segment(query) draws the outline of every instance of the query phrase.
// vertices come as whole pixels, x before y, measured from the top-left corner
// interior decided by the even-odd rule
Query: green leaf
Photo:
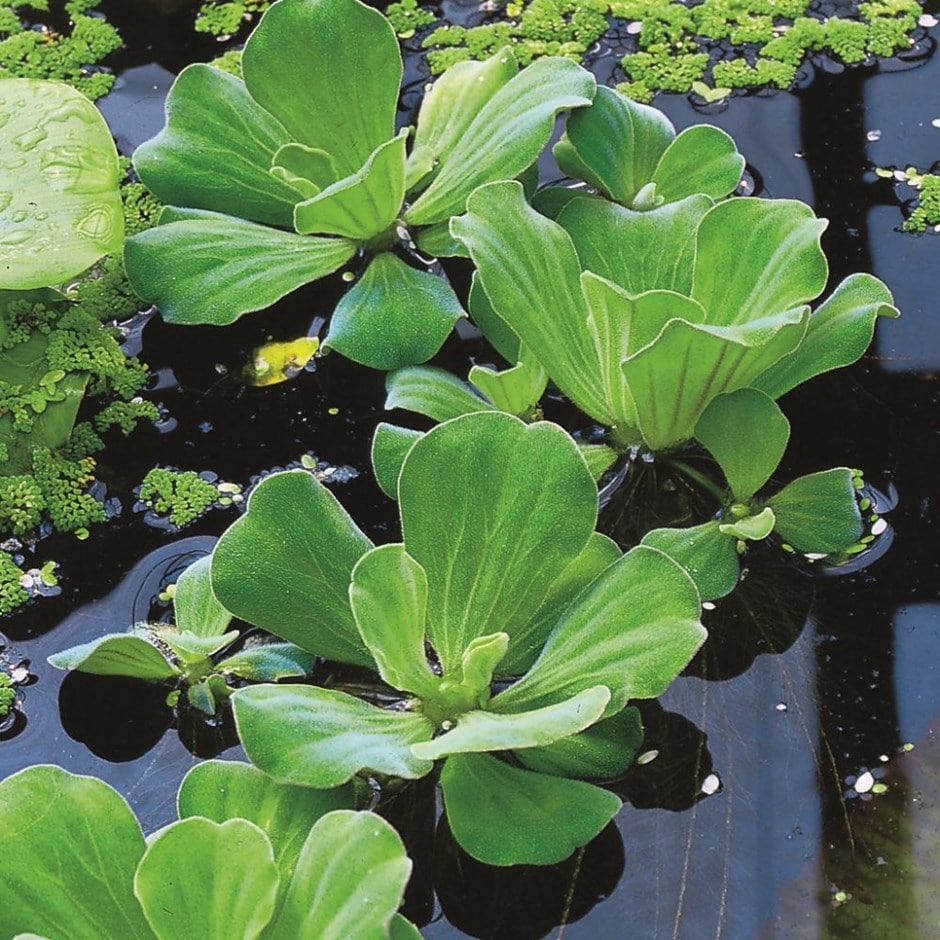
[[[546,57],[536,61],[500,87],[481,108],[453,146],[432,183],[405,213],[408,224],[423,225],[439,222],[464,210],[467,199],[473,191],[483,184],[493,181],[514,179],[535,161],[553,130],[556,115],[563,110],[590,105],[597,86],[592,75],[570,60],[558,57]]]
[[[316,658],[311,654],[290,643],[268,642],[261,642],[247,645],[237,652],[218,662],[215,667],[218,672],[234,675],[253,682],[273,682],[284,678],[303,677],[312,671]]]
[[[283,938],[315,938],[319,940],[375,940],[389,936],[392,922],[396,917],[412,867],[400,838],[390,824],[373,813],[337,810],[322,817],[312,829],[301,852],[282,907],[271,928],[269,936]]]
[[[362,643],[347,599],[352,567],[373,546],[330,492],[308,472],[299,470],[274,474],[262,481],[249,496],[247,512],[224,533],[212,553],[212,585],[221,603],[239,618],[260,627],[312,653],[338,661],[371,666],[373,661]]]
[[[698,229],[692,295],[707,311],[709,324],[721,326],[742,325],[777,315],[812,300],[823,290],[828,274],[828,266],[820,245],[820,237],[828,222],[816,218],[810,206],[794,200],[734,199],[717,204],[704,216]],[[736,246],[734,251],[728,251],[729,244]]]
[[[646,212],[636,212],[617,205],[584,197],[572,199],[558,217],[558,223],[570,234],[582,268],[616,283],[633,296],[652,290],[670,290],[685,295],[691,292],[696,246],[696,234],[702,220],[713,205],[712,200],[703,195],[694,195],[676,203]]]
[[[431,769],[432,763],[418,758],[411,753],[411,745],[431,738],[435,727],[422,714],[384,710],[340,692],[308,686],[257,685],[237,691],[232,699],[238,733],[249,759],[258,767],[278,781],[320,788],[334,787],[347,782],[355,774],[364,771],[413,779],[426,775]]]
[[[269,173],[275,153],[291,139],[284,127],[251,97],[240,78],[200,63],[187,66],[177,77],[166,100],[167,123],[162,132],[136,149],[133,162],[142,182],[164,203],[231,214],[258,222],[290,228],[294,204],[302,198],[295,188]]]
[[[809,307],[793,309],[765,319],[728,326],[710,326],[677,319],[668,322],[657,340],[635,353],[621,364],[636,406],[639,427],[648,446],[654,450],[664,450],[692,438],[696,424],[704,411],[717,395],[750,385],[756,377],[797,346],[805,333]]]
[[[355,804],[354,788],[351,783],[337,788],[320,790],[277,782],[250,764],[235,761],[209,760],[196,765],[187,773],[180,786],[177,802],[180,818],[199,816],[221,823],[237,818],[245,819],[257,825],[268,837],[273,848],[275,862],[280,873],[279,902],[286,892],[300,852],[314,823],[331,810],[353,808]]]
[[[789,423],[778,405],[765,393],[752,388],[742,388],[732,393],[720,395],[712,400],[696,424],[695,437],[717,461],[723,472],[736,501],[746,503],[767,483],[782,458],[789,439],[790,429]]]
[[[390,252],[383,252],[372,259],[358,283],[344,295],[333,314],[323,349],[333,349],[352,360],[376,369],[390,370],[424,362],[438,352],[457,320],[465,316],[457,296],[445,279],[411,267]]]
[[[393,500],[397,500],[398,477],[406,455],[416,441],[422,436],[422,432],[400,427],[383,422],[376,427],[371,450],[371,460],[376,481],[384,493]]]
[[[675,136],[674,127],[665,115],[657,109],[632,101],[613,89],[599,86],[591,107],[574,112],[568,119],[564,136],[552,149],[563,173],[585,181],[605,193],[613,200],[630,207],[637,193],[651,180],[661,157]]]
[[[503,632],[499,632],[477,637],[470,641],[461,659],[462,684],[475,691],[484,693],[488,699],[491,684],[497,667],[507,654],[509,643],[509,635]]]
[[[686,665],[707,636],[699,620],[699,594],[687,572],[661,551],[645,546],[638,546],[604,570],[562,615],[534,665],[520,681],[491,700],[490,710],[504,714],[541,707],[601,683],[609,688],[612,696],[606,715],[620,711],[630,698],[657,698]]]
[[[449,257],[467,257],[466,248],[451,236],[448,219],[429,226],[421,227],[412,232],[416,247],[424,254],[434,258]]]
[[[424,697],[436,691],[439,679],[431,670],[425,654],[425,618],[428,590],[427,576],[421,566],[405,552],[404,545],[390,544],[375,548],[363,555],[353,570],[349,598],[360,634],[372,654],[382,678],[392,687]]]
[[[397,408],[422,414],[438,422],[442,422],[461,415],[482,411],[495,410],[493,405],[473,391],[471,387],[446,370],[432,366],[412,366],[393,371],[387,375],[385,384],[387,395],[385,405],[386,411]]]
[[[295,141],[328,152],[335,160],[341,177],[358,171],[372,152],[393,136],[402,65],[397,39],[390,24],[380,13],[355,0],[294,0],[269,8],[247,42],[242,59],[245,82],[251,95],[283,124]]]
[[[0,906],[5,936],[31,932],[52,938],[66,937],[70,940],[100,940],[105,937],[148,938],[153,936],[133,894],[133,875],[146,847],[139,824],[122,796],[98,779],[74,775],[52,765],[36,765],[11,775],[0,784],[0,832],[4,833],[17,862],[8,866],[0,883]]]
[[[0,78],[0,145],[4,154],[3,188],[0,192],[0,243],[3,251],[0,290],[22,290],[56,285],[87,269],[103,255],[119,251],[123,238],[123,212],[118,187],[119,172],[116,151],[107,125],[98,110],[81,93],[61,83],[36,80]]]
[[[525,360],[508,369],[496,371],[480,366],[474,366],[469,373],[470,381],[484,393],[493,403],[499,409],[518,416],[528,415],[535,407],[544,393],[548,383],[548,374],[524,347]]]
[[[551,589],[552,582],[583,549],[595,527],[598,497],[592,476],[572,439],[558,426],[542,422],[530,425],[496,411],[467,415],[437,426],[414,444],[406,458],[399,479],[399,499],[405,548],[427,573],[429,586],[427,634],[440,657],[445,674],[455,674],[468,643],[477,636],[500,631],[513,638],[530,620]],[[485,492],[486,512],[481,512],[481,494]]]
[[[458,63],[447,69],[431,86],[422,100],[416,125],[412,156],[422,151],[428,153],[432,162],[438,164],[445,161],[465,136],[472,123],[489,99],[518,73],[518,63],[509,48],[500,51],[485,61],[467,61]]]
[[[415,925],[401,915],[396,913],[391,922],[389,928],[389,940],[421,940],[421,933]]]
[[[509,363],[518,362],[522,351],[522,345],[517,335],[501,317],[497,314],[483,288],[479,273],[475,269],[472,274],[467,306],[472,320],[495,350]]]
[[[799,477],[766,502],[776,516],[775,531],[783,540],[803,553],[831,553],[843,550],[856,542],[862,534],[863,528],[853,483],[853,471],[846,468],[836,468]]]
[[[188,631],[203,637],[217,637],[224,633],[231,621],[232,616],[219,602],[212,589],[210,575],[211,556],[205,556],[192,564],[181,574],[176,583],[173,601],[176,626],[181,631]]]
[[[882,282],[868,274],[861,273],[848,276],[810,317],[807,332],[800,346],[763,373],[755,382],[756,387],[777,398],[796,386],[821,373],[854,363],[860,358],[871,342],[877,318],[883,316],[892,319],[900,315],[890,292]]]
[[[737,150],[733,139],[721,129],[710,125],[694,125],[681,132],[671,143],[662,156],[651,178],[656,187],[655,196],[668,204],[695,194],[704,194],[718,200],[728,195],[738,186],[745,164],[745,159]]]
[[[720,533],[718,520],[712,520],[701,525],[688,528],[661,528],[653,530],[644,536],[641,543],[661,550],[684,568],[693,580],[703,600],[712,600],[725,596],[733,590],[740,577],[740,564],[734,539]]]
[[[639,711],[633,707],[628,707],[580,733],[545,746],[517,750],[513,754],[527,769],[555,776],[594,780],[610,780],[621,776],[633,763],[644,738]]]
[[[774,513],[768,506],[761,511],[752,515],[747,515],[740,518],[729,517],[732,521],[719,524],[718,529],[720,534],[739,540],[759,541],[767,538],[774,529],[776,520]]]
[[[430,760],[436,760],[451,754],[510,750],[547,745],[583,730],[599,720],[610,698],[609,690],[603,686],[596,686],[585,690],[577,695],[556,704],[529,711],[501,714],[478,710],[466,712],[457,719],[455,728],[432,740],[413,745],[412,750],[415,755]]]
[[[487,754],[462,754],[448,758],[441,775],[441,784],[449,825],[457,841],[468,854],[485,864],[503,866],[526,864],[546,865],[560,862],[599,833],[620,808],[620,801],[615,795],[586,783],[515,768]]]
[[[579,442],[579,447],[595,479],[599,480],[605,472],[611,468],[620,456],[615,450],[604,444],[587,444]]]
[[[188,632],[181,632],[171,628],[154,628],[153,633],[160,641],[170,647],[179,659],[185,663],[199,663],[235,641],[239,635],[239,631],[235,630],[222,635],[204,637]]]
[[[227,325],[246,313],[264,309],[297,288],[334,272],[356,253],[356,245],[344,239],[311,237],[275,230],[236,218],[208,213],[152,227],[125,242],[125,264],[129,281],[143,300],[158,306],[164,319],[171,323]]]
[[[598,532],[593,532],[582,550],[553,581],[548,593],[538,610],[521,631],[517,631],[510,651],[503,663],[503,673],[510,675],[520,675],[532,665],[542,648],[547,637],[565,609],[572,604],[581,592],[603,571],[621,557],[622,553],[616,543],[608,537]]]
[[[279,878],[270,841],[258,826],[243,819],[232,819],[220,824],[199,816],[171,823],[152,837],[135,875],[134,889],[149,923],[160,940],[172,940],[184,936],[218,940],[236,935],[251,940],[259,936],[273,914]]]
[[[298,204],[294,210],[294,226],[300,234],[314,233],[339,235],[361,242],[384,233],[395,221],[402,207],[405,182],[405,144],[408,132],[406,128],[398,136],[380,145],[359,171],[329,186],[311,198]]]
[[[75,669],[95,675],[127,676],[148,681],[161,681],[181,675],[179,668],[140,633],[121,634],[111,634],[68,649],[48,657],[48,663],[60,669]]]
[[[452,233],[468,247],[484,290],[496,314],[536,355],[552,379],[575,404],[601,424],[615,423],[598,381],[599,369],[593,338],[587,325],[588,309],[580,284],[581,267],[570,238],[560,226],[538,214],[525,201],[521,183],[503,182],[480,187],[468,200],[468,213],[451,221]]]
[[[331,155],[324,150],[307,146],[291,141],[281,146],[273,156],[270,172],[278,175],[276,171],[283,171],[284,178],[289,180],[293,187],[298,188],[298,180],[306,183],[305,189],[316,191],[307,193],[313,195],[338,181],[339,175],[335,161]]]

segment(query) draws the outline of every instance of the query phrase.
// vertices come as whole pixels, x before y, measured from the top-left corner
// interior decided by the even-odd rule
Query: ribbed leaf
[[[251,493],[246,514],[225,532],[213,551],[212,582],[217,597],[233,614],[313,653],[343,662],[372,666],[372,660],[359,635],[348,601],[348,587],[354,565],[373,546],[330,492],[306,471],[288,471],[267,477]]]
[[[415,366],[399,369],[389,373],[386,378],[386,410],[401,409],[424,415],[438,422],[442,422],[461,415],[482,411],[495,410],[492,404],[474,392],[471,387],[446,370],[432,366]]]
[[[712,520],[701,525],[688,528],[661,528],[653,530],[645,535],[641,544],[661,550],[684,568],[694,581],[703,600],[713,600],[724,596],[733,590],[740,576],[740,565],[734,538],[721,534],[718,520]]]
[[[302,198],[297,189],[269,173],[275,153],[291,139],[284,127],[252,98],[241,79],[204,64],[192,64],[177,76],[166,100],[166,127],[155,137],[139,146],[134,155],[135,167],[142,181],[159,199],[167,204],[211,210],[287,228],[292,224],[293,206]]]
[[[195,219],[191,214],[185,219],[156,226],[128,240],[125,246],[125,263],[129,280],[142,299],[158,306],[164,318],[170,323],[227,325],[242,315],[266,308],[295,289],[335,271],[356,254],[356,245],[344,239],[303,236],[212,213]]]
[[[181,574],[176,583],[173,600],[176,627],[181,631],[188,631],[202,637],[216,637],[224,634],[233,616],[220,603],[213,592],[210,574],[211,556],[205,556],[192,564]]]
[[[729,195],[739,183],[746,160],[737,150],[733,139],[721,129],[710,125],[694,125],[681,132],[671,143],[663,154],[651,178],[656,187],[655,198],[670,203],[700,193],[718,199]]]
[[[399,474],[406,455],[415,442],[422,436],[422,432],[381,422],[376,428],[371,449],[371,459],[374,475],[379,486],[388,497],[394,500],[398,498],[397,487]]]
[[[133,633],[110,634],[52,655],[48,659],[49,663],[59,669],[76,669],[90,674],[112,676],[126,676],[149,681],[160,681],[177,677],[181,672],[156,646],[141,635]]]

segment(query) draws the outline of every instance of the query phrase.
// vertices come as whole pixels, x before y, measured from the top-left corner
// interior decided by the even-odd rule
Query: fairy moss
[[[401,0],[401,2],[389,4],[385,10],[385,14],[400,39],[412,38],[417,29],[435,22],[437,18],[430,10],[420,8],[416,0]]]
[[[206,33],[218,37],[234,36],[245,24],[253,21],[269,7],[274,0],[207,0],[200,5],[195,25],[196,31]]]
[[[55,79],[67,82],[92,100],[107,93],[113,85],[114,76],[101,68],[102,61],[121,46],[121,39],[115,28],[99,15],[92,15],[100,0],[34,0],[0,0],[0,77]],[[61,21],[69,24],[60,29],[53,25]]]
[[[905,232],[923,232],[929,227],[940,226],[940,175],[930,174],[924,174],[911,181],[919,191],[918,199],[912,212],[902,225]]]
[[[25,573],[15,562],[9,553],[0,550],[0,614],[6,615],[23,605],[29,598],[29,594],[23,586],[21,580]],[[12,682],[5,670],[0,670],[0,694],[3,687],[12,688]],[[0,698],[0,718],[5,714],[2,705],[3,699],[8,699],[7,710],[11,706],[14,695],[3,694]],[[4,684],[3,676],[7,680]]]
[[[182,471],[157,467],[147,473],[140,487],[139,498],[142,503],[159,515],[166,516],[170,523],[181,529],[192,523],[224,498],[218,485],[207,480],[194,471]]]

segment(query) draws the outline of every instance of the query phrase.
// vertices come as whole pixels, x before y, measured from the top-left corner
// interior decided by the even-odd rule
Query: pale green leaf
[[[501,661],[505,658],[509,644],[509,636],[504,631],[491,634],[475,637],[468,645],[462,657],[461,666],[462,684],[478,692],[482,692],[488,697],[494,674]]]
[[[249,940],[258,937],[274,912],[279,877],[270,841],[258,826],[244,819],[231,819],[220,824],[199,816],[171,823],[152,837],[134,878],[134,890],[149,923],[160,940],[176,940],[184,936],[198,937],[202,940],[227,940],[234,935]]]
[[[441,775],[441,784],[448,822],[456,840],[467,853],[485,864],[503,866],[526,864],[548,865],[562,861],[597,835],[617,812],[621,805],[618,796],[587,783],[516,768],[487,754],[461,754],[448,758]]]
[[[479,710],[470,711],[459,716],[453,729],[432,740],[415,744],[411,749],[416,756],[435,761],[450,754],[498,751],[544,746],[582,731],[600,719],[610,698],[610,691],[605,686],[595,686],[561,702],[534,710],[502,714]]]
[[[496,411],[463,416],[437,426],[414,444],[406,458],[399,479],[399,498],[405,547],[427,572],[429,587],[427,632],[447,674],[455,674],[464,651],[474,637],[499,631],[513,636],[523,629],[549,593],[552,583],[583,549],[595,527],[598,497],[592,476],[572,439],[558,426],[542,422],[530,425]]]
[[[383,422],[376,426],[371,449],[371,461],[376,481],[384,493],[393,500],[397,500],[398,477],[406,455],[416,441],[422,436],[422,432],[400,427]]]
[[[656,187],[656,197],[668,204],[698,193],[718,199],[729,195],[739,183],[746,160],[737,150],[733,139],[725,131],[710,125],[694,125],[681,132],[671,143],[663,154],[651,178]]]
[[[135,168],[148,189],[166,204],[223,212],[258,222],[288,227],[292,224],[294,204],[302,198],[296,189],[270,173],[271,162],[279,149],[291,139],[282,125],[250,96],[242,80],[202,63],[187,66],[176,78],[166,101],[166,126],[158,135],[138,147],[134,155]]]
[[[216,663],[215,669],[221,673],[234,675],[253,682],[271,682],[286,678],[297,678],[305,676],[312,671],[317,658],[309,653],[290,643],[274,642],[248,643],[240,650]]]
[[[330,492],[309,473],[299,470],[274,474],[262,481],[251,493],[246,514],[225,532],[212,553],[212,584],[218,599],[236,616],[317,655],[344,662],[372,666],[372,660],[359,635],[348,601],[348,589],[353,566],[373,546]]]
[[[703,600],[714,600],[724,596],[733,590],[740,576],[740,565],[734,538],[722,534],[719,530],[719,520],[712,520],[701,525],[688,528],[661,528],[653,530],[644,536],[641,543],[661,550],[685,569],[694,581]]]
[[[349,593],[350,601],[360,634],[372,654],[382,678],[394,688],[424,697],[436,690],[439,680],[431,670],[425,654],[425,618],[428,590],[427,577],[421,566],[409,556],[401,544],[390,544],[375,548],[363,555],[353,570]]]
[[[235,641],[239,635],[239,631],[235,630],[225,634],[205,637],[189,632],[181,632],[171,627],[161,628],[153,628],[154,634],[160,642],[170,647],[179,659],[185,663],[197,663],[205,660],[212,655]]]
[[[109,130],[100,113],[86,97],[65,84],[31,79],[0,78],[0,147],[4,155],[3,185],[0,191],[0,244],[4,261],[0,269],[0,290],[23,290],[56,285],[87,269],[103,255],[120,251],[124,231],[122,206],[117,186],[119,176],[117,154]]]
[[[413,366],[392,371],[387,375],[385,385],[387,394],[385,404],[386,410],[401,409],[424,415],[438,422],[474,412],[495,410],[493,405],[473,391],[471,387],[446,370],[432,366]]]
[[[757,513],[736,518],[732,515],[728,517],[729,521],[720,523],[718,527],[719,533],[730,538],[747,541],[758,541],[767,538],[774,529],[776,522],[774,512],[768,507]]]
[[[220,604],[212,589],[210,574],[211,556],[205,556],[192,564],[181,574],[176,583],[173,601],[176,626],[181,631],[188,631],[204,637],[215,637],[224,634],[233,616]]]
[[[620,456],[615,450],[604,444],[579,443],[579,447],[595,479],[599,480],[607,470],[611,468]]]
[[[324,150],[307,146],[294,142],[283,144],[272,157],[271,172],[282,170],[293,186],[297,186],[297,180],[305,180],[317,193],[338,181],[339,175],[335,161],[331,155]]]
[[[255,765],[278,781],[320,788],[334,787],[346,782],[359,772],[364,771],[413,779],[425,776],[431,769],[432,763],[412,755],[411,745],[431,738],[435,726],[419,713],[384,710],[338,691],[299,685],[258,685],[239,690],[232,697],[233,709],[240,739],[249,758]]]
[[[548,375],[542,367],[528,351],[527,347],[523,347],[524,360],[508,369],[496,371],[480,366],[474,366],[469,373],[469,380],[486,395],[498,409],[519,416],[527,416],[533,411],[544,393],[548,383]]]
[[[244,314],[264,309],[299,287],[334,272],[356,253],[356,245],[346,239],[313,237],[277,230],[232,217],[206,213],[153,227],[129,239],[125,245],[125,267],[133,288],[144,301],[155,304],[169,323],[227,325]]]
[[[95,675],[126,676],[149,681],[161,681],[179,676],[181,671],[140,632],[108,635],[68,649],[48,657],[49,663],[59,669],[75,669]]]
[[[271,7],[248,39],[242,59],[244,79],[250,94],[282,123],[295,141],[331,154],[342,177],[357,172],[377,147],[393,136],[402,65],[397,39],[388,21],[377,11],[356,0],[329,3],[324,0],[293,0]]]
[[[372,259],[361,279],[344,296],[334,311],[323,349],[333,349],[350,359],[376,369],[390,370],[424,362],[438,352],[456,322],[465,315],[458,299],[448,282],[442,278],[409,266],[391,252],[383,252]]]

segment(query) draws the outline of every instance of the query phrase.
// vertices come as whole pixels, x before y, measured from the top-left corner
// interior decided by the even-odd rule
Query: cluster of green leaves
[[[596,85],[591,75],[567,59],[547,58],[521,71],[509,49],[482,63],[463,63],[443,76],[423,102],[409,153],[409,130],[393,134],[402,63],[395,32],[380,13],[354,0],[282,0],[268,10],[246,44],[242,59],[244,81],[201,63],[186,68],[175,81],[167,102],[167,128],[136,151],[134,164],[144,184],[167,205],[159,225],[128,240],[124,257],[133,288],[170,322],[228,324],[245,313],[263,309],[294,289],[326,276],[358,258],[359,275],[334,312],[324,346],[379,369],[423,362],[435,354],[464,311],[448,282],[402,260],[417,249],[432,256],[457,252],[447,228],[450,217],[463,211],[468,195],[483,182],[519,177],[533,165],[550,134],[558,111],[589,105]],[[298,83],[312,92],[298,100]]]
[[[16,690],[10,674],[0,665],[0,718],[4,718],[8,715],[16,700]]]
[[[913,232],[924,232],[928,227],[937,228],[940,224],[940,174],[925,173],[917,175],[916,179],[910,179],[911,184],[918,190],[918,197],[912,212],[902,225],[904,231]]]
[[[630,80],[619,87],[635,100],[649,101],[657,91],[687,92],[700,82],[704,90],[765,87],[788,88],[808,54],[825,54],[851,65],[872,56],[890,56],[908,47],[922,7],[914,0],[879,0],[843,5],[838,16],[826,16],[805,0],[703,0],[695,5],[671,0],[515,0],[504,5],[502,17],[474,27],[442,25],[423,39],[434,75],[459,61],[484,58],[510,42],[521,62],[528,63],[543,55],[564,55],[579,60],[608,29],[608,17],[637,23],[636,50],[622,59],[622,65]]]
[[[249,759],[277,780],[315,787],[337,786],[358,774],[420,778],[442,760],[441,783],[450,829],[469,854],[492,865],[558,862],[599,832],[621,805],[614,795],[587,782],[620,776],[632,762],[643,736],[632,700],[659,696],[704,641],[698,592],[686,571],[657,548],[641,546],[624,555],[611,540],[594,531],[599,502],[594,479],[572,438],[555,424],[527,424],[501,413],[475,413],[439,425],[410,447],[396,482],[404,543],[374,547],[323,485],[305,471],[277,473],[261,482],[249,498],[247,513],[224,534],[212,555],[212,583],[220,602],[236,615],[318,656],[376,670],[396,704],[384,708],[335,688],[257,685],[236,691],[232,699],[238,732]]]
[[[200,5],[195,23],[196,31],[210,34],[219,38],[226,38],[237,34],[246,24],[250,23],[270,6],[273,0],[206,0]]]
[[[171,524],[179,528],[189,525],[216,505],[230,505],[240,488],[232,484],[220,484],[209,481],[194,471],[183,471],[156,467],[147,472],[141,484],[138,495],[141,502],[156,513],[167,517]]]
[[[385,14],[400,40],[411,38],[419,28],[430,25],[435,22],[437,18],[435,14],[418,6],[417,0],[403,0],[386,6]]]
[[[0,885],[5,930],[10,936],[176,940],[181,936],[287,940],[303,937],[340,937],[352,940],[419,940],[417,929],[397,913],[412,866],[400,839],[388,823],[372,813],[353,811],[356,801],[352,787],[318,791],[278,784],[246,764],[210,760],[193,768],[181,782],[177,799],[178,819],[146,838],[124,797],[98,779],[74,775],[54,765],[38,765],[19,772],[0,783],[0,825],[5,847],[18,859]]]
[[[107,93],[113,85],[114,76],[99,67],[101,62],[121,46],[121,40],[115,28],[95,12],[101,0],[68,0],[63,4],[56,0],[0,0],[0,77],[10,77],[64,81],[93,100]],[[62,12],[67,16],[70,24],[68,32],[59,32],[42,22],[43,14]]]
[[[285,678],[303,677],[312,668],[313,656],[286,642],[259,642],[242,644],[234,653],[230,651],[241,635],[238,630],[228,630],[232,615],[218,603],[210,584],[209,561],[208,556],[194,563],[183,572],[173,588],[174,625],[139,624],[126,633],[110,634],[50,656],[49,663],[60,669],[73,669],[94,675],[121,676],[173,685],[166,704],[174,708],[185,694],[186,705],[211,717],[219,708],[232,694],[231,681],[272,682]]]
[[[0,551],[0,614],[10,614],[29,600],[29,594],[22,582],[25,572],[7,551]]]

